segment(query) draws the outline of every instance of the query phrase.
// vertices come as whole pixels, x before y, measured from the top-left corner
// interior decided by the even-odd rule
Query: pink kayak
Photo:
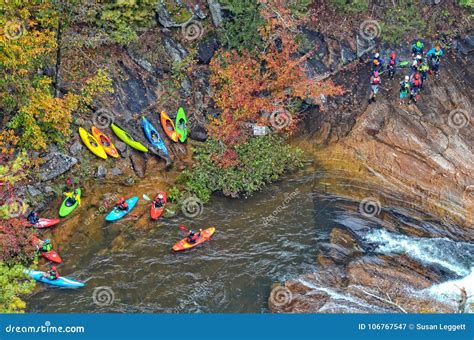
[[[55,225],[59,223],[61,221],[58,219],[52,219],[40,218],[37,224],[32,225],[31,223],[29,226],[30,227],[35,227],[40,229],[43,228],[47,228]]]

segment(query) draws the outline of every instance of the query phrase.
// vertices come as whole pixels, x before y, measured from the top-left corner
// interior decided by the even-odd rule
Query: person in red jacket
[[[59,274],[57,270],[56,266],[53,266],[50,271],[49,271],[43,275],[46,278],[50,280],[57,280],[59,278]]]
[[[116,204],[116,208],[120,210],[124,211],[128,210],[128,205],[124,197],[121,197],[117,203]]]
[[[420,74],[417,72],[416,72],[413,77],[411,81],[411,86],[410,101],[413,101],[415,104],[417,101],[418,94],[421,89],[422,85],[422,80]]]

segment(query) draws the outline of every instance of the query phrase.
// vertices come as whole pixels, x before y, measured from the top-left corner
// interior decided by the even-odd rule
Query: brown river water
[[[471,264],[474,259],[472,244],[448,242],[440,238],[430,242],[405,236],[378,232],[372,222],[357,211],[358,203],[325,193],[321,181],[331,176],[309,165],[303,170],[289,176],[247,199],[231,199],[215,196],[194,219],[179,215],[150,222],[148,212],[150,203],[142,198],[143,194],[151,196],[168,185],[161,174],[150,175],[131,186],[118,186],[111,182],[103,183],[92,181],[83,185],[84,196],[80,207],[63,223],[44,235],[51,236],[64,262],[59,268],[61,275],[87,283],[85,288],[74,290],[58,289],[41,285],[35,293],[27,299],[28,312],[77,312],[206,313],[257,313],[268,312],[268,301],[272,284],[284,282],[312,272],[317,265],[316,258],[320,245],[328,241],[330,230],[337,225],[357,230],[372,242],[380,244],[379,250],[386,253],[420,252],[419,261],[424,262],[423,254],[443,258],[443,251],[456,255],[446,262],[435,263],[451,273],[445,278],[472,280]],[[132,216],[114,223],[105,222],[104,217],[111,207],[103,207],[107,196],[115,193],[128,197],[137,195],[141,200],[131,214],[138,215],[138,220]],[[177,226],[181,224],[193,228],[214,226],[218,229],[212,240],[186,252],[174,253],[170,248],[185,235]],[[409,218],[402,213],[396,213],[392,223]],[[54,214],[56,207],[52,208],[47,213]]]

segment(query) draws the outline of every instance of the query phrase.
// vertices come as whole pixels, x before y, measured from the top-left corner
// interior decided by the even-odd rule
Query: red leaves
[[[30,238],[32,233],[32,229],[26,227],[30,224],[25,219],[14,218],[6,220],[0,220],[0,262],[12,263],[17,262],[25,263],[34,257],[34,253],[35,249],[31,243]]]

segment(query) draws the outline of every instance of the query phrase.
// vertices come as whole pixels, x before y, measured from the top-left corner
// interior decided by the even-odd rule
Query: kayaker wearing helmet
[[[397,53],[393,52],[390,54],[390,58],[387,65],[387,69],[389,74],[389,78],[392,79],[394,78],[397,62],[396,59],[396,54]]]
[[[410,101],[413,101],[415,104],[417,101],[417,97],[418,93],[421,89],[422,85],[422,80],[420,75],[417,71],[417,73],[415,73],[411,81],[411,86]]]
[[[374,71],[378,71],[382,68],[383,64],[383,59],[381,58],[379,53],[375,53],[374,57],[373,58],[372,63]]]
[[[164,195],[161,193],[159,193],[155,199],[154,201],[155,207],[159,208],[159,207],[163,206],[166,202],[164,199]]]
[[[119,201],[116,204],[116,208],[120,210],[124,211],[128,210],[128,205],[124,197],[120,197]]]
[[[40,249],[38,249],[42,252],[48,252],[52,250],[52,245],[49,239],[45,239]]]
[[[412,52],[413,56],[418,55],[418,54],[423,55],[423,52],[424,44],[419,40],[412,45]]]
[[[191,230],[188,232],[187,239],[188,243],[190,243],[191,244],[196,242],[199,238],[201,234],[202,230],[203,229],[199,229],[199,230],[198,234]]]
[[[59,274],[57,270],[56,266],[53,266],[50,271],[49,271],[42,276],[50,280],[57,280],[59,278]]]

